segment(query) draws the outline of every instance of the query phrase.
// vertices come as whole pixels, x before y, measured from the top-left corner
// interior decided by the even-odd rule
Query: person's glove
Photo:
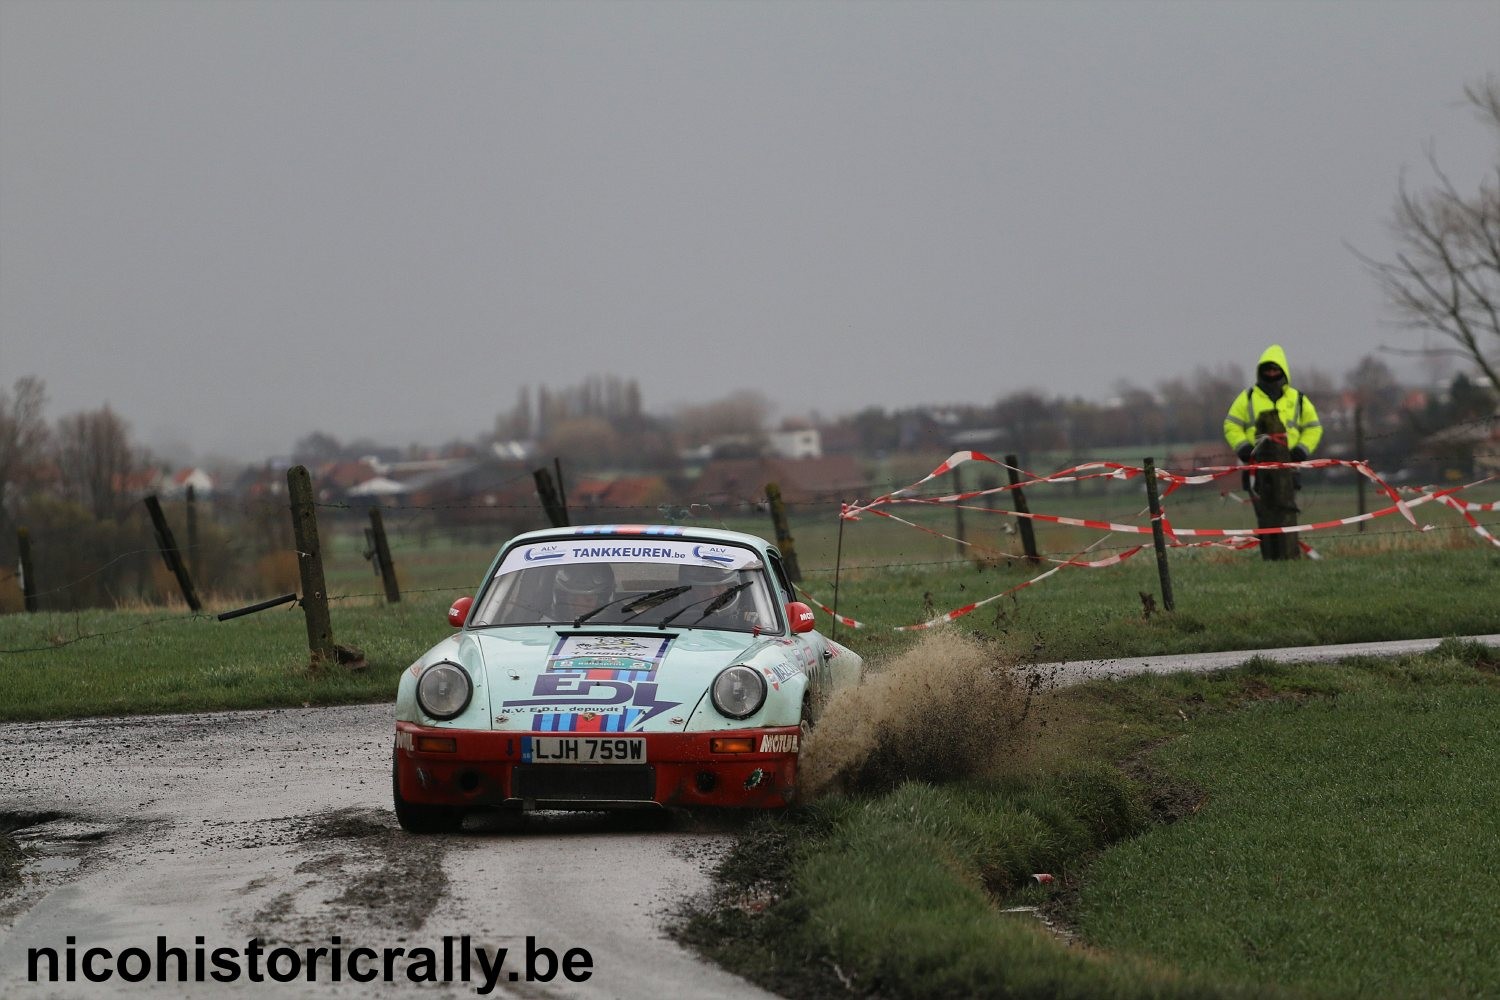
[[[1253,453],[1253,449],[1252,445],[1248,443],[1244,443],[1236,449],[1236,454],[1242,464],[1251,464]]]
[[[1299,444],[1291,449],[1291,461],[1305,461],[1310,458],[1310,454],[1305,446]]]

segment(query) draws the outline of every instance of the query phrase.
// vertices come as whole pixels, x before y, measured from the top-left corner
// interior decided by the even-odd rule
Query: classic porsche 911
[[[457,630],[404,671],[397,696],[393,781],[394,808],[401,826],[411,832],[455,831],[469,809],[604,809],[668,807],[781,807],[795,797],[798,756],[804,734],[835,690],[860,682],[861,657],[815,631],[812,609],[797,600],[777,548],[752,535],[724,530],[664,525],[615,525],[551,529],[520,534],[502,548],[475,595],[456,600],[447,617]]]

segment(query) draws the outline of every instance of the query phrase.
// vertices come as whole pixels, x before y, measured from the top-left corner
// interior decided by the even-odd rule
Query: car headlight
[[[419,705],[426,714],[435,719],[450,719],[458,715],[467,707],[473,692],[473,687],[470,677],[462,667],[453,662],[443,661],[430,666],[423,671],[417,683],[416,694]]]
[[[747,666],[737,664],[724,669],[714,680],[710,693],[713,704],[720,714],[733,719],[743,719],[755,714],[764,703],[767,693],[767,686],[760,673]]]

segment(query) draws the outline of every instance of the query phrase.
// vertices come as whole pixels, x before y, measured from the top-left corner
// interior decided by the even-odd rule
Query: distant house
[[[408,487],[402,483],[384,476],[375,476],[348,489],[345,494],[348,498],[368,498],[398,496],[408,492]]]
[[[286,493],[286,475],[291,463],[289,459],[273,459],[259,466],[246,467],[234,481],[232,488],[233,494],[247,500],[262,500],[270,498],[280,497]]]
[[[1433,464],[1433,472],[1450,481],[1476,476],[1500,474],[1500,411],[1488,418],[1465,422],[1436,432],[1423,439],[1417,447],[1417,455]]]
[[[507,441],[495,441],[490,446],[492,455],[500,461],[513,462],[521,462],[530,460],[536,452],[536,443],[528,440],[509,440]]]
[[[118,496],[137,498],[155,494],[160,496],[164,491],[164,484],[168,481],[161,470],[153,467],[140,470],[127,474],[116,474],[111,481],[112,490]]]
[[[815,428],[797,429],[772,432],[768,435],[768,447],[772,455],[780,458],[795,459],[818,458],[822,456],[821,432]]]
[[[853,456],[839,455],[801,459],[762,458],[752,459],[718,459],[710,462],[689,488],[689,501],[713,504],[725,510],[756,506],[764,501],[766,484],[777,483],[784,499],[789,504],[833,504],[858,498],[869,490],[863,470]]]
[[[579,523],[588,522],[596,523],[653,521],[659,519],[658,508],[670,499],[668,486],[661,476],[626,476],[611,479],[597,478],[586,478],[566,487],[566,500],[574,520]]]
[[[820,427],[820,447],[823,454],[857,453],[860,449],[861,443],[858,430],[850,425],[839,424]]]
[[[998,451],[1010,441],[1013,436],[1007,428],[995,427],[978,427],[956,430],[949,437],[950,447],[959,450],[977,450],[992,453]]]
[[[177,470],[162,486],[161,495],[168,499],[181,499],[186,497],[189,486],[193,491],[194,498],[198,500],[208,499],[214,494],[215,482],[212,476],[201,468],[190,467]]]
[[[380,470],[375,463],[367,459],[343,460],[325,463],[310,472],[315,489],[324,497],[343,495],[362,483],[368,482],[380,475]]]
[[[404,507],[424,510],[435,526],[473,527],[487,538],[503,538],[518,531],[544,526],[545,520],[531,471],[523,465],[500,462],[487,458],[460,460],[401,479],[408,491],[398,502]],[[389,474],[396,479],[397,466],[392,466]]]

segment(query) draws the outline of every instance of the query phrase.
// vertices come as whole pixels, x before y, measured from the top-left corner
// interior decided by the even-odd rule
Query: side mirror
[[[795,634],[799,634],[813,631],[816,623],[812,609],[803,602],[794,601],[788,603],[786,608],[788,620],[791,624],[791,631]]]
[[[465,596],[456,600],[448,611],[447,616],[448,623],[455,628],[461,628],[465,622],[473,602],[473,597]]]

